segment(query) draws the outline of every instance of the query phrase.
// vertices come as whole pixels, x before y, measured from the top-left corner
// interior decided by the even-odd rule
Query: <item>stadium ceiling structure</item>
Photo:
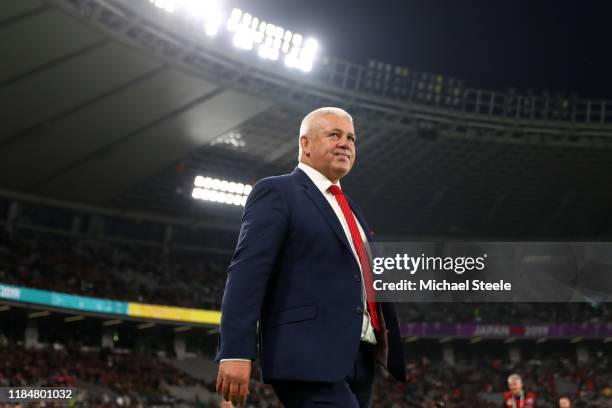
[[[277,62],[234,48],[205,32],[197,33],[178,18],[144,0],[4,0],[0,13],[0,100],[2,116],[0,138],[0,189],[97,205],[119,207],[179,216],[208,217],[220,214],[214,203],[191,199],[195,176],[215,177],[250,184],[264,176],[291,171],[297,160],[297,129],[304,114],[319,106],[342,106],[354,115],[358,137],[357,165],[343,185],[360,203],[374,228],[384,236],[401,238],[408,235],[552,237],[599,237],[612,235],[612,222],[609,209],[612,198],[612,101],[588,101],[549,96],[517,95],[447,86],[437,79],[408,78],[406,71],[379,64],[362,66],[323,55],[316,57],[311,70],[292,70]],[[240,208],[226,209],[227,218],[237,219]]]

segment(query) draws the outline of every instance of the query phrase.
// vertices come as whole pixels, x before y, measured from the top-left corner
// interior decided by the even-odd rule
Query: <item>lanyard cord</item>
[[[523,408],[524,404],[524,392],[522,389],[520,397],[519,406],[518,408]],[[512,398],[512,402],[513,408],[517,408],[515,398],[513,393]]]

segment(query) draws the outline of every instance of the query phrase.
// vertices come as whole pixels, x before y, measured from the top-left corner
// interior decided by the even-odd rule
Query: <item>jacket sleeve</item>
[[[256,355],[257,323],[259,319],[269,278],[281,249],[288,229],[289,219],[287,206],[274,179],[264,179],[256,184],[248,197],[242,219],[242,223],[237,245],[229,267],[221,311],[222,312],[218,352],[215,360],[241,358],[255,360]]]

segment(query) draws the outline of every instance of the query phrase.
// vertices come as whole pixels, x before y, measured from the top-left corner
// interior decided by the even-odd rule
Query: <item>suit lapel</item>
[[[305,189],[305,193],[315,205],[323,217],[326,222],[336,235],[348,251],[352,254],[352,251],[348,241],[340,223],[334,211],[331,207],[329,203],[314,184],[302,170],[298,168],[296,168],[293,173],[298,179]]]
[[[360,225],[363,230],[368,242],[372,241],[369,229],[367,223],[365,222],[365,218],[362,213],[358,209],[354,202],[349,196],[345,194],[345,196],[347,200],[348,201],[352,211]]]

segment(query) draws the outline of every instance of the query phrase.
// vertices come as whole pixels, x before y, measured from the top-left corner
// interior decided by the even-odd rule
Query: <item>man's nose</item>
[[[338,142],[337,146],[342,148],[349,149],[348,137],[344,136],[338,140]]]
[[[339,141],[337,145],[336,144],[336,149],[344,153],[348,154],[352,152],[352,151],[348,143]]]

